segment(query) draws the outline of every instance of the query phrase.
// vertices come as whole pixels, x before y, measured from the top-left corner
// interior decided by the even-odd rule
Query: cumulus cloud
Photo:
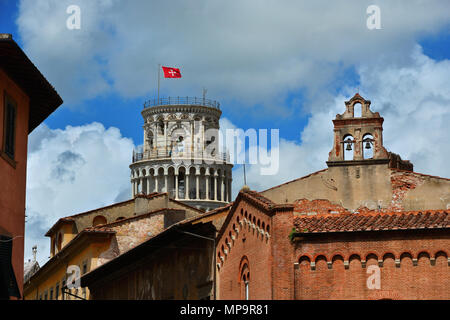
[[[112,127],[105,129],[101,123],[92,123],[82,126],[68,126],[63,130],[59,129],[53,130],[43,124],[34,130],[30,136],[27,171],[27,214],[25,256],[31,256],[31,248],[34,244],[38,244],[40,262],[47,258],[49,253],[49,240],[43,236],[48,230],[59,218],[85,211],[131,198],[131,189],[129,179],[129,165],[134,144],[130,139],[122,137],[120,131],[116,128]]]
[[[388,1],[321,1],[219,1],[213,0],[187,1],[125,1],[103,0],[99,1],[81,0],[22,0],[17,22],[26,51],[59,90],[67,103],[98,96],[114,90],[126,97],[138,97],[155,94],[158,63],[181,68],[183,79],[162,79],[161,85],[164,92],[176,95],[191,95],[206,85],[211,95],[224,101],[240,101],[249,106],[259,103],[279,106],[289,92],[304,88],[312,95],[320,93],[324,86],[333,86],[338,75],[349,66],[384,57],[386,61],[403,64],[405,53],[411,50],[417,37],[439,31],[448,23],[449,2],[445,0],[426,1],[414,0],[408,1],[407,14],[404,4]],[[370,30],[366,27],[367,7],[373,4],[380,5],[382,30]],[[76,4],[81,8],[81,30],[66,29],[67,6]]]

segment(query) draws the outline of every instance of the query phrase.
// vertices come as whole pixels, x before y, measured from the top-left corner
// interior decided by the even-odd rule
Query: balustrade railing
[[[225,162],[230,162],[230,156],[228,153],[220,152],[213,154],[211,154],[205,151],[195,152],[174,152],[167,150],[160,150],[156,149],[158,150],[146,151],[133,150],[132,161],[133,163],[138,161],[147,160],[168,158],[178,159],[176,158],[202,159],[206,159],[219,160]]]
[[[220,103],[216,101],[204,98],[192,97],[166,97],[168,98],[150,99],[144,103],[144,109],[149,107],[169,105],[195,105],[211,107],[220,110]]]

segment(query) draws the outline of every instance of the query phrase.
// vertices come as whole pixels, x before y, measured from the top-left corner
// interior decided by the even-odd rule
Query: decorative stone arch
[[[170,126],[170,128],[168,128],[168,135],[167,135],[171,140],[173,132],[178,129],[183,129],[183,132],[184,130],[186,136],[190,136],[191,135],[190,130],[185,123],[179,122],[176,123]]]
[[[390,252],[385,252],[382,256],[382,260],[384,261],[389,258],[391,258],[395,260],[396,258],[395,254],[389,251]]]
[[[312,257],[308,254],[302,254],[297,258],[297,262],[300,264],[304,261],[308,261],[308,263],[311,263],[313,261]]]
[[[441,260],[444,260],[449,267],[450,265],[450,260],[446,251],[444,250],[440,250],[435,253],[432,261],[433,261],[432,265],[439,264],[440,259]]]
[[[420,261],[423,257],[424,258],[428,259],[428,262],[431,266],[431,256],[429,252],[425,250],[422,251],[418,253],[416,258],[417,262],[418,265]]]
[[[448,254],[446,250],[440,250],[436,251],[433,257],[436,258],[439,256],[446,256],[444,257],[448,258]]]
[[[333,255],[331,259],[332,264],[333,263],[338,260],[342,260],[340,261],[344,262],[344,255],[340,254],[341,253],[337,253]]]
[[[405,263],[405,259],[409,258],[411,261],[413,266],[415,265],[414,261],[415,261],[414,257],[412,253],[408,251],[403,252],[400,256],[400,265],[404,263]]]
[[[200,174],[199,173],[198,165],[190,165],[188,166],[187,167],[187,173],[188,171],[190,175]]]
[[[378,259],[379,254],[375,252],[371,251],[367,253],[366,253],[365,257],[365,261],[366,261],[371,258],[375,258],[377,261]]]
[[[348,260],[348,265],[350,269],[350,265],[351,266],[353,261],[358,261],[359,263],[359,267],[363,266],[362,265],[362,260],[360,254],[356,253],[352,253],[351,255],[350,253]]]
[[[354,111],[355,105],[360,104],[361,106],[361,117],[373,117],[373,112],[370,111],[370,107],[371,101],[365,99],[357,93],[350,100],[345,102],[346,110],[342,117],[345,118],[353,118],[355,117],[355,113]]]
[[[313,259],[315,263],[316,262],[320,260],[325,260],[327,263],[329,260],[325,254],[319,253],[320,254],[316,254]]]

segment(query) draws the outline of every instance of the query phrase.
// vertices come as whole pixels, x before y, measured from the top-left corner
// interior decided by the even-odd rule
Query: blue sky
[[[0,0],[0,33],[10,33],[63,98],[64,104],[30,135],[27,186],[27,220],[26,257],[34,243],[39,243],[41,262],[46,259],[48,244],[43,235],[60,217],[110,204],[130,197],[129,166],[132,148],[142,143],[142,107],[145,100],[156,98],[157,63],[180,68],[183,77],[179,79],[161,79],[161,96],[201,96],[203,86],[208,89],[207,98],[221,102],[222,126],[235,128],[280,129],[280,168],[277,175],[261,177],[258,165],[248,166],[247,180],[251,188],[261,190],[324,168],[332,143],[332,119],[344,110],[344,103],[358,90],[384,118],[384,140],[386,148],[415,163],[415,171],[446,177],[450,177],[449,158],[450,80],[450,4],[447,0],[398,2],[357,0],[344,2],[314,1],[228,1],[202,0],[187,2],[179,0],[155,1],[70,0]],[[81,8],[81,30],[68,30],[66,8],[73,3]],[[373,4],[380,7],[381,29],[368,30],[366,8]],[[233,189],[236,194],[243,182],[242,166],[236,165],[233,171]],[[68,152],[81,161],[62,162],[60,155]],[[63,174],[56,176],[55,167]]]

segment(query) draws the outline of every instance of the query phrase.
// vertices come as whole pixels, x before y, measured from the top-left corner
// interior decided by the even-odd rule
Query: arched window
[[[240,270],[239,279],[241,295],[241,299],[248,300],[250,299],[250,273],[249,262],[246,256],[245,256],[241,259],[240,266]]]
[[[249,269],[247,264],[245,264],[242,269],[241,274],[241,279],[242,287],[241,285],[242,291],[242,298],[245,300],[249,300],[249,294],[250,278],[250,274]]]
[[[96,216],[93,220],[93,225],[94,227],[98,225],[106,224],[107,222],[106,218],[104,216],[98,215],[100,216]]]
[[[355,119],[357,117],[362,117],[362,107],[361,103],[355,103],[354,106],[354,115]]]
[[[147,138],[147,139],[150,149],[153,149],[154,145],[154,136],[152,131],[148,131]]]
[[[362,141],[363,143],[362,147],[363,153],[363,158],[365,159],[369,159],[373,158],[374,144],[374,140],[372,135],[370,134],[365,134]]]

